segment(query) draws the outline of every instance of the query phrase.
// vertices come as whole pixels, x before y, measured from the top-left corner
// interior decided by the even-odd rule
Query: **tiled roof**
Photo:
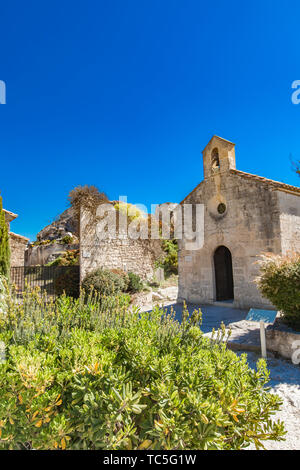
[[[15,233],[13,232],[9,232],[9,234],[11,237],[21,239],[27,242],[28,240],[29,242],[29,238],[23,236]]]
[[[230,169],[230,172],[239,176],[259,182],[268,184],[268,185],[273,187],[274,189],[289,192],[296,193],[294,194],[300,195],[300,187],[298,187],[290,185],[263,177],[244,172],[236,169]]]
[[[18,215],[12,212],[5,209],[3,209],[4,213],[8,214],[6,215],[11,219],[9,220],[13,220],[18,217]]]
[[[258,182],[267,184],[277,190],[293,193],[296,195],[300,195],[300,187],[293,186],[288,184],[276,181],[263,177],[245,172],[235,169],[230,169],[230,173]],[[183,204],[189,196],[193,194],[201,185],[204,181],[203,179],[179,204]]]

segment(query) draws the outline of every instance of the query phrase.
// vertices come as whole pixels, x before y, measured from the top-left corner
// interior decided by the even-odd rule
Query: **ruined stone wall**
[[[194,251],[189,251],[185,249],[184,241],[179,243],[179,300],[187,300],[193,302],[211,303],[215,301],[216,295],[214,264],[213,255],[218,246],[223,245],[229,249],[232,255],[234,290],[234,307],[270,307],[269,303],[262,298],[255,285],[254,279],[258,273],[257,255],[265,251],[277,253],[281,253],[281,230],[278,195],[276,191],[272,191],[267,184],[242,178],[227,171],[223,173],[218,173],[204,180],[195,191],[186,198],[185,203],[201,203],[205,205],[204,234],[204,245],[202,249]],[[217,208],[222,201],[226,206],[226,211],[222,215],[218,213]]]
[[[36,266],[38,265],[43,266],[47,264],[62,255],[69,250],[75,250],[79,248],[79,244],[64,244],[58,242],[52,243],[45,245],[29,245],[25,253],[25,266]]]
[[[81,280],[83,280],[86,274],[99,267],[110,269],[120,269],[133,272],[137,274],[144,279],[152,279],[155,271],[155,262],[163,253],[160,240],[147,240],[139,239],[135,240],[131,239],[124,233],[119,235],[116,239],[112,238],[101,240],[97,236],[94,220],[87,211],[82,211],[80,222],[80,252]]]
[[[22,236],[10,232],[10,239],[11,261],[11,267],[17,267],[24,266],[24,258],[26,247],[27,247],[28,239]]]

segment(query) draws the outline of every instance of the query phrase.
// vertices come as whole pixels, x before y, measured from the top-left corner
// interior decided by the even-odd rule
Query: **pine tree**
[[[10,273],[10,253],[9,234],[7,225],[5,220],[5,216],[2,205],[2,198],[0,195],[0,273],[8,278]]]

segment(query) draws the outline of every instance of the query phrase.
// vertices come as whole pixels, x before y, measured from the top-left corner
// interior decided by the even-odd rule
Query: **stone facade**
[[[267,301],[262,298],[256,287],[254,280],[258,273],[257,257],[261,252],[286,253],[291,250],[300,250],[300,188],[295,187],[236,170],[234,144],[218,137],[214,136],[203,151],[204,179],[180,204],[204,204],[204,246],[200,249],[191,251],[186,249],[186,243],[184,239],[179,243],[179,301],[185,300],[198,303],[212,303],[217,300],[232,301],[235,307],[272,307]],[[220,275],[217,270],[220,269],[225,283],[232,269],[233,295],[223,299],[217,298],[220,291]],[[219,259],[216,263],[216,251],[218,247],[225,247],[226,252],[230,251],[231,265],[223,269]],[[230,260],[224,259],[224,263],[230,264]]]
[[[10,211],[4,210],[6,222],[8,227],[10,238],[11,263],[11,267],[15,267],[24,266],[24,262],[25,252],[29,239],[21,235],[10,232],[10,223],[18,216]]]
[[[87,273],[99,267],[110,269],[120,269],[129,272],[134,272],[144,279],[152,279],[155,271],[155,262],[163,253],[160,240],[136,239],[132,239],[128,237],[127,233],[121,233],[115,238],[110,237],[106,239],[102,240],[98,238],[96,232],[95,217],[91,216],[90,212],[82,209],[80,220],[80,260],[81,280],[83,280]]]
[[[28,242],[28,238],[22,236],[14,233],[10,231],[10,239],[11,261],[11,267],[19,267],[24,266],[24,261],[25,251],[27,247]]]

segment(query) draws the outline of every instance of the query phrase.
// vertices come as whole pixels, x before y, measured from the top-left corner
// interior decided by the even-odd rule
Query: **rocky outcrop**
[[[59,257],[63,256],[67,251],[79,249],[79,241],[77,236],[78,230],[78,224],[73,214],[73,209],[70,208],[65,211],[53,222],[40,231],[37,235],[37,241],[29,245],[25,253],[25,266],[47,265]]]
[[[68,235],[76,236],[78,232],[78,224],[73,214],[73,208],[68,208],[53,222],[40,231],[37,235],[37,241],[50,240],[50,241],[55,240],[61,239]]]
[[[25,254],[29,239],[21,235],[10,232],[10,239],[11,261],[11,267],[19,267],[24,266],[24,260]]]

